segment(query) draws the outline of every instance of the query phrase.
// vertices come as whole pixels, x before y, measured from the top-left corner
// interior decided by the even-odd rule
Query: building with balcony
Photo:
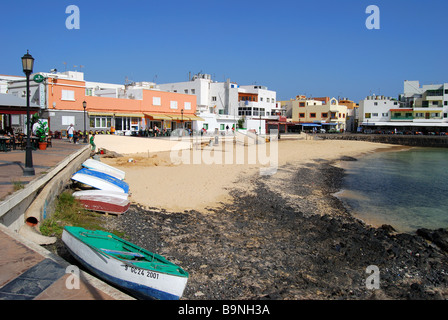
[[[448,84],[428,85],[420,86],[419,81],[404,81],[404,93],[399,96],[399,100],[377,96],[371,96],[360,102],[360,120],[361,126],[365,129],[374,129],[390,131],[433,132],[447,132],[448,128]]]
[[[194,94],[197,98],[197,114],[205,121],[197,121],[193,130],[199,130],[204,129],[208,131],[227,131],[232,128],[237,128],[237,123],[243,121],[244,127],[249,130],[254,130],[258,132],[265,133],[266,121],[271,121],[278,120],[283,113],[281,106],[276,103],[276,92],[268,89],[267,87],[258,85],[247,85],[241,86],[229,79],[224,82],[213,81],[211,75],[199,73],[194,75],[188,81],[162,84],[157,85],[160,90],[165,90],[171,92],[179,92],[187,94]]]
[[[128,135],[157,126],[160,129],[174,130],[179,127],[192,128],[194,122],[202,119],[196,116],[196,96],[190,94],[167,92],[156,89],[155,84],[147,83],[110,84],[84,81],[84,73],[68,71],[63,73],[39,73],[45,77],[43,83],[36,83],[32,80],[30,87],[32,102],[40,106],[42,118],[48,118],[49,127],[51,131],[65,131],[70,124],[74,125],[76,130],[84,130],[84,119],[86,118],[86,130],[101,131],[109,131],[113,129],[116,133]],[[22,80],[8,82],[8,92],[18,97],[22,97],[26,92],[26,83]],[[85,100],[86,110],[82,107]]]
[[[346,131],[347,110],[347,106],[339,104],[338,100],[334,98],[322,100],[322,99],[317,100],[313,99],[301,98],[300,99],[292,100],[292,122],[298,125],[302,126],[303,130],[306,130],[315,128],[329,130],[333,129],[337,131]]]

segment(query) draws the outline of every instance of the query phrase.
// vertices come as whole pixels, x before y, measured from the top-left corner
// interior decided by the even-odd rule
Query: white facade
[[[389,122],[391,119],[391,109],[397,109],[401,106],[399,102],[388,97],[380,96],[369,96],[365,99],[360,101],[359,104],[359,123],[363,125],[375,125],[376,123]]]
[[[400,99],[403,103],[404,107],[413,109],[413,122],[424,123],[448,123],[448,83],[426,85],[420,86],[419,81],[404,81],[404,92],[400,97]]]
[[[190,81],[173,83],[159,84],[156,86],[161,90],[181,93],[194,94],[197,98],[197,105],[198,115],[205,121],[196,121],[194,130],[199,130],[204,128],[209,132],[214,132],[215,128],[221,131],[227,131],[227,126],[230,129],[237,126],[238,120],[244,116],[245,123],[244,124],[247,129],[260,131],[260,113],[262,117],[261,124],[261,132],[265,133],[265,118],[271,119],[278,117],[273,115],[279,111],[276,99],[276,91],[268,90],[266,87],[253,85],[245,86],[241,86],[229,80],[225,82],[217,82],[212,80],[210,75],[201,73],[193,76]],[[245,93],[257,95],[258,101],[249,102],[245,101],[239,101],[240,93]],[[250,106],[250,114],[243,114],[241,108],[246,108]]]
[[[239,102],[239,115],[245,115],[241,112],[243,108],[249,105],[258,110],[258,112],[252,114],[252,116],[267,116],[271,116],[273,110],[277,109],[276,98],[276,92],[271,90],[264,86],[254,85],[247,86],[239,86],[239,93],[245,93],[256,94],[258,97],[258,101],[254,102],[250,102],[242,101]]]
[[[237,108],[238,94],[238,85],[227,80],[227,82],[216,82],[212,80],[210,75],[206,74],[198,74],[193,76],[190,81],[173,83],[159,84],[157,85],[159,89],[165,91],[192,94],[196,95],[197,99],[197,109],[199,113],[226,114],[224,115],[234,114],[234,108]]]

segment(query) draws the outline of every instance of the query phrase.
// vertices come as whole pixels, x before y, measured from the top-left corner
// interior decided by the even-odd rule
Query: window
[[[370,119],[371,117],[371,113],[365,113],[365,118]]]
[[[394,105],[398,105],[398,102],[394,102]]]
[[[94,116],[90,117],[90,127],[99,128],[106,128],[111,127],[111,117],[109,116]]]
[[[270,102],[270,98],[267,98],[267,102],[269,103]]]
[[[85,95],[88,96],[92,96],[93,94],[93,89],[91,88],[86,88],[85,91]]]
[[[216,96],[212,96],[212,101],[217,101],[217,97]]]
[[[379,104],[376,102],[374,102],[374,106],[377,106]]]
[[[185,89],[184,92],[186,94],[188,94],[188,89]]]
[[[209,126],[207,123],[204,123],[203,125],[203,129],[208,130]]]
[[[62,126],[69,126],[71,124],[75,125],[75,117],[73,116],[62,116]]]
[[[444,101],[444,105],[447,106],[448,105],[448,101]]]
[[[191,110],[191,102],[184,102],[184,106],[185,110]]]
[[[443,89],[437,89],[435,90],[427,90],[426,92],[427,96],[442,96],[443,94]]]
[[[378,117],[378,113],[372,113],[373,118],[374,117]]]
[[[195,89],[191,89],[191,94],[195,94]]]
[[[299,107],[305,107],[305,102],[300,102],[299,105]]]
[[[444,113],[443,116],[445,118],[447,118],[448,117],[448,113]]]
[[[161,98],[159,97],[153,97],[153,105],[156,106],[161,106]]]
[[[131,130],[131,124],[135,124],[135,120],[137,120],[136,124],[137,123],[138,125],[138,118],[122,117],[116,117],[115,120],[115,129],[120,131],[123,130]]]
[[[224,124],[220,124],[220,130],[225,130],[225,125]]]
[[[71,101],[75,101],[75,95],[73,90],[62,90],[61,96],[61,100]]]
[[[327,118],[328,117],[328,113],[322,113],[321,116],[323,118]]]
[[[316,118],[316,113],[310,113],[310,118]]]
[[[383,117],[387,117],[388,115],[388,113],[382,113],[382,114]]]
[[[176,101],[170,101],[170,108],[173,109],[178,109],[178,102]]]
[[[299,113],[299,118],[305,118],[305,113]]]
[[[438,101],[432,101],[432,105],[438,106]]]

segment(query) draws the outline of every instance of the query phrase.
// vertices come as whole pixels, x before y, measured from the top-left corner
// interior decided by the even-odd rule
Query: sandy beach
[[[235,189],[247,191],[251,188],[248,182],[261,168],[267,168],[270,164],[263,164],[258,161],[254,164],[249,164],[247,158],[248,151],[246,146],[246,158],[243,164],[239,164],[235,161],[225,162],[224,158],[221,164],[208,164],[203,161],[199,164],[173,163],[172,156],[172,148],[177,147],[188,149],[190,145],[188,142],[181,142],[168,139],[153,139],[133,137],[99,135],[95,137],[97,147],[116,152],[124,156],[119,158],[102,158],[103,162],[116,167],[126,172],[126,182],[130,185],[132,202],[145,206],[155,208],[161,208],[171,211],[196,210],[203,211],[207,208],[216,206],[231,200],[229,192]],[[278,140],[278,168],[290,164],[301,165],[311,162],[325,160],[334,160],[344,156],[356,157],[369,152],[373,152],[378,149],[391,148],[396,146],[357,141],[321,140],[311,140],[304,135],[298,135]],[[220,156],[226,151],[220,146],[212,146]],[[274,176],[280,180],[285,172],[278,169]],[[272,146],[267,142],[267,151]]]

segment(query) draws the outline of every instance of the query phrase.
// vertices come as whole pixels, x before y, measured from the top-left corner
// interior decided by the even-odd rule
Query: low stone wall
[[[366,141],[378,143],[394,144],[401,145],[409,146],[430,147],[448,147],[448,136],[438,136],[416,135],[376,134],[356,134],[344,133],[342,134],[316,134],[315,136],[322,139],[350,140]]]
[[[13,231],[18,232],[25,224],[26,219],[30,217],[35,217],[38,225],[53,210],[55,200],[60,193],[64,189],[72,174],[78,170],[84,161],[90,157],[90,147],[86,146],[75,153],[69,156],[63,161],[49,172],[43,176],[31,182],[23,189],[18,191],[3,201],[0,205],[0,223],[6,226]]]

